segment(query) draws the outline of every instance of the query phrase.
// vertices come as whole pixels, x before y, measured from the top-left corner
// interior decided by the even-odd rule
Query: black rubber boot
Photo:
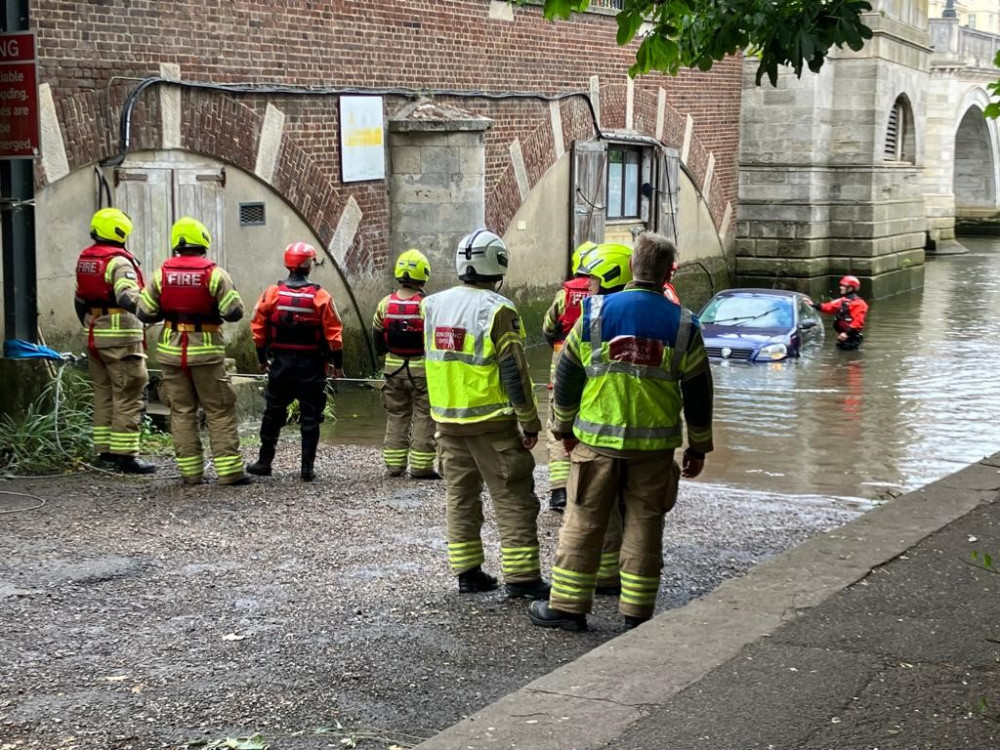
[[[266,442],[261,445],[257,461],[246,467],[246,471],[251,474],[258,476],[271,476],[272,472],[272,462],[274,458],[276,450],[276,443],[272,442]]]
[[[595,586],[595,593],[598,595],[616,597],[621,595],[622,589],[620,584],[610,584],[608,585],[599,585]]]
[[[534,581],[513,583],[507,583],[506,586],[508,598],[548,599],[551,588],[550,584],[541,578]]]
[[[631,630],[646,622],[651,618],[647,617],[640,617],[625,615],[624,620],[626,630]]]
[[[567,492],[565,488],[556,488],[551,491],[549,505],[549,509],[558,513],[563,513],[565,510],[567,502]]]
[[[315,476],[314,469],[314,464],[318,446],[318,442],[304,441],[302,445],[301,470],[300,475],[302,481],[307,482],[312,482]]]
[[[157,468],[154,464],[144,461],[133,456],[114,456],[114,464],[117,471],[126,474],[148,474],[155,473]]]
[[[428,473],[415,473],[411,470],[409,474],[409,479],[422,480],[440,480],[441,476],[437,472],[432,470]]]
[[[460,594],[475,593],[481,593],[495,590],[498,586],[497,579],[483,571],[479,566],[471,570],[458,574],[458,585]]]
[[[532,601],[528,608],[528,615],[533,625],[548,628],[558,628],[574,632],[587,630],[587,624],[586,615],[561,611],[551,608],[547,601]]]

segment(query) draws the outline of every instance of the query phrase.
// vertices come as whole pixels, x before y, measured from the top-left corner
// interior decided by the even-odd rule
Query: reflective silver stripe
[[[493,405],[487,405],[469,408],[440,408],[432,406],[431,411],[432,415],[445,418],[458,418],[484,416],[500,413],[513,414],[515,410],[508,404],[497,404]]]
[[[681,362],[688,348],[691,336],[692,326],[692,312],[686,308],[682,307],[680,320],[672,359],[670,365],[671,372],[674,380],[680,380],[682,375],[681,370]]]
[[[486,365],[495,364],[496,360],[492,357],[485,357],[481,356],[481,350],[479,356],[451,350],[443,350],[429,349],[425,351],[424,356],[426,360],[443,361],[458,361],[473,365]]]
[[[662,427],[639,427],[606,425],[590,422],[577,417],[575,425],[585,432],[600,437],[615,437],[623,440],[634,439],[658,439],[681,436],[682,432],[681,424]]]
[[[645,379],[658,379],[673,382],[680,379],[679,373],[668,372],[662,369],[661,365],[652,366],[648,365],[640,365],[627,362],[613,361],[609,363],[602,363],[591,365],[586,368],[587,377],[598,377],[610,374],[623,374]]]
[[[601,317],[601,309],[603,305],[603,297],[599,296],[591,296],[587,299],[591,300],[590,309],[590,341],[592,352],[592,360],[595,354],[600,357],[602,340]]]
[[[315,299],[315,293],[305,293],[295,292],[285,288],[278,293],[292,297],[307,299]]]
[[[310,308],[285,305],[278,305],[276,310],[283,311],[293,312],[312,313],[315,308],[308,307]]]

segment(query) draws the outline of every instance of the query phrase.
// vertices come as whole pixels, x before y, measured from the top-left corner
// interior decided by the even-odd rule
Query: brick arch
[[[182,90],[181,148],[235,166],[251,176],[254,172],[263,116],[247,104],[223,93]],[[268,185],[303,219],[325,246],[329,246],[347,198],[346,193],[328,178],[291,134],[285,132],[272,181]],[[118,153],[119,127],[117,117],[129,92],[123,87],[112,91],[110,102],[104,92],[81,91],[57,101],[57,112],[64,139],[70,171],[95,164]],[[154,91],[148,91],[133,111],[130,152],[163,149],[159,99]],[[366,259],[351,251],[346,258],[350,271],[358,271]],[[35,177],[38,188],[50,183],[40,165]]]
[[[522,203],[514,166],[510,163],[486,198],[486,225],[503,235]],[[530,190],[557,161],[550,117],[542,117],[535,129],[521,142]],[[568,151],[573,140],[593,138],[595,134],[589,109],[581,99],[564,99],[559,103],[564,148]],[[618,130],[626,128],[627,84],[608,84],[600,88],[601,124],[604,129]],[[636,88],[633,97],[633,130],[652,138],[656,137],[658,110],[658,94]],[[700,193],[709,169],[710,152],[693,132],[686,159],[681,165]],[[667,102],[664,108],[664,121],[660,143],[682,153],[686,123],[686,116]],[[724,225],[727,203],[721,181],[713,178],[707,195],[701,195],[707,204],[717,231]],[[733,231],[731,225],[725,228],[727,233]]]

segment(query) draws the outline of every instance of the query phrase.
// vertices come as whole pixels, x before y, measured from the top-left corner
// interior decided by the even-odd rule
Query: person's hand
[[[571,454],[575,447],[579,444],[579,440],[577,438],[570,436],[572,437],[565,437],[562,441],[564,449],[567,454]]]
[[[334,379],[340,379],[344,377],[344,372],[342,368],[335,366],[331,366],[330,371],[330,376]]]
[[[535,447],[538,441],[537,433],[525,433],[522,439],[522,443],[525,448],[529,450]]]
[[[693,478],[698,476],[702,471],[704,467],[704,458],[696,458],[686,451],[683,456],[682,465],[682,477],[687,478]]]
[[[269,364],[266,360],[265,362],[260,362],[258,368],[260,373],[264,374],[269,371]]]
[[[848,337],[847,333],[843,332],[842,332],[838,334],[837,339],[839,341],[846,341]]]

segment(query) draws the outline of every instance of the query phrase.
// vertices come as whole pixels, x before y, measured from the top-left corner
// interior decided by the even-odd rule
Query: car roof
[[[787,297],[806,296],[802,293],[794,290],[755,288],[734,288],[721,291],[715,294],[716,297],[722,296],[759,295],[766,296]]]

